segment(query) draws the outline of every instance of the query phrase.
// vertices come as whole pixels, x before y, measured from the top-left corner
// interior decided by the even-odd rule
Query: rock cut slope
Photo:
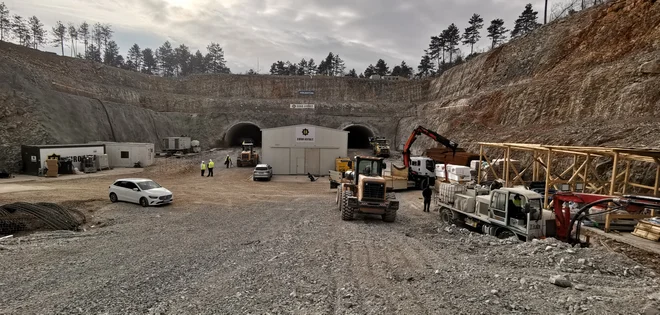
[[[606,3],[544,26],[533,33],[496,48],[450,70],[432,82],[429,91],[429,101],[419,107],[420,117],[410,123],[422,123],[451,137],[468,146],[479,141],[509,142],[531,142],[570,145],[603,145],[660,147],[660,2],[652,0],[619,0]],[[429,140],[419,142],[423,146],[431,145]],[[407,133],[401,130],[400,134],[405,137]]]

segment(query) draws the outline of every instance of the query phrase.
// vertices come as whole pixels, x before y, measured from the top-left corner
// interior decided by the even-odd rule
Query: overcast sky
[[[303,58],[314,58],[318,63],[331,51],[343,58],[348,69],[355,68],[358,73],[382,57],[391,68],[403,60],[416,69],[424,49],[428,47],[430,36],[438,34],[453,22],[463,31],[473,13],[479,14],[486,20],[478,50],[488,48],[486,29],[492,19],[503,18],[507,28],[512,30],[514,22],[527,3],[532,3],[541,23],[543,19],[543,0],[308,0],[0,0],[5,2],[11,12],[25,17],[36,15],[50,29],[56,21],[79,23],[86,21],[90,24],[97,22],[112,24],[115,39],[123,56],[133,43],[154,49],[168,39],[175,47],[184,42],[193,51],[200,49],[203,53],[209,42],[219,42],[224,49],[228,65],[234,73],[244,72],[251,68],[256,70],[259,59],[261,73],[267,73],[271,64],[278,60],[297,62]],[[43,50],[60,51],[56,48],[48,47]],[[469,47],[461,47],[463,52],[469,53]]]

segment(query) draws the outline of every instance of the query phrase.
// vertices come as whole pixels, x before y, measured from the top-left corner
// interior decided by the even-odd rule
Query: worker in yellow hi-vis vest
[[[208,173],[207,177],[213,177],[214,162],[210,159],[208,165]]]
[[[201,176],[203,177],[207,166],[206,165],[206,164],[203,160],[201,163]]]

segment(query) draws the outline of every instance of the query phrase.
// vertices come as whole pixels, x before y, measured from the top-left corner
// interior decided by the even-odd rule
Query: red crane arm
[[[423,134],[427,135],[432,139],[450,149],[455,153],[458,147],[458,143],[455,142],[448,139],[433,131],[431,131],[424,127],[418,125],[411,134],[403,148],[403,153],[404,167],[409,167],[410,161],[410,149],[413,144],[416,140],[418,135]]]

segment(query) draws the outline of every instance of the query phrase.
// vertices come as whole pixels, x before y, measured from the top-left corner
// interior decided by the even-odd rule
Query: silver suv
[[[270,165],[266,164],[258,164],[255,168],[253,172],[253,180],[255,181],[258,179],[262,179],[271,180],[272,176],[272,168]]]

